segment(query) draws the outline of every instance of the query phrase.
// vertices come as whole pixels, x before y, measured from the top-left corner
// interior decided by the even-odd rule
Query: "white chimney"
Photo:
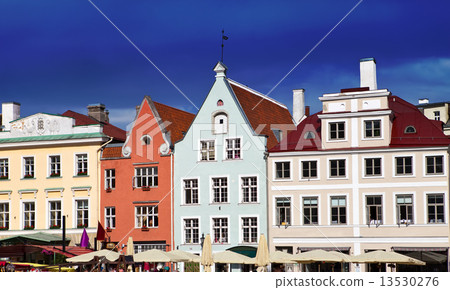
[[[369,87],[370,90],[377,90],[376,68],[376,62],[374,58],[362,58],[364,59],[360,59],[360,87]]]
[[[2,103],[2,127],[3,125],[5,131],[9,131],[11,127],[10,126],[10,122],[20,118],[20,104],[15,102],[9,102],[5,103]]]
[[[422,104],[429,104],[429,99],[427,98],[421,98],[423,99],[419,99],[419,105]]]
[[[294,122],[296,126],[301,122],[304,116],[305,95],[304,94],[305,90],[303,89],[295,89],[297,90],[293,90],[293,116]]]

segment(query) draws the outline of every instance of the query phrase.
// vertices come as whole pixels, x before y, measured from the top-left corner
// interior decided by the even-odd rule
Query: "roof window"
[[[409,134],[411,134],[416,133],[416,130],[414,126],[410,125],[406,127],[404,133]]]

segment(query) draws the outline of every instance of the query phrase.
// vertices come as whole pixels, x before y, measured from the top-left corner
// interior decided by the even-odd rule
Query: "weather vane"
[[[223,58],[224,44],[224,40],[228,40],[228,37],[224,35],[224,30],[222,30],[222,43],[221,47],[222,49],[221,53],[222,51],[221,58],[221,62],[223,62]]]

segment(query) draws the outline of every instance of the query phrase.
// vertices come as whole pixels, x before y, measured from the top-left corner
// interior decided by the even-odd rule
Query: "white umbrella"
[[[270,263],[269,252],[266,239],[264,235],[262,234],[261,234],[259,242],[255,259],[255,265],[258,266],[257,271],[260,272],[266,272],[267,270],[266,266]]]
[[[214,263],[231,264],[255,264],[255,260],[254,258],[250,258],[246,256],[230,251],[226,250],[228,251],[218,252],[213,254],[213,259]]]
[[[108,261],[112,262],[118,260],[120,255],[116,252],[109,250],[104,249],[99,251],[89,253],[69,258],[66,260],[71,263],[84,262],[89,262],[93,260],[96,256],[100,258],[101,258],[105,257]]]
[[[201,263],[204,267],[205,268],[205,272],[211,272],[211,267],[214,262],[213,260],[212,253],[211,239],[209,234],[207,234],[203,243],[202,254],[201,259]]]
[[[147,251],[141,252],[134,254],[134,261],[137,262],[147,262],[156,263],[183,262],[187,262],[188,260],[172,254],[170,253],[155,249],[152,249]]]
[[[169,253],[179,257],[183,259],[188,259],[188,262],[193,262],[200,263],[201,261],[201,257],[192,253],[180,250],[173,250],[169,252],[167,253]]]
[[[419,265],[425,265],[426,263],[417,259],[412,258],[395,252],[391,252],[379,250],[373,251],[362,254],[351,258],[353,263],[394,263],[398,264]]]

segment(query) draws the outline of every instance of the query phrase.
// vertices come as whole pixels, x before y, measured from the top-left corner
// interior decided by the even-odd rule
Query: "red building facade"
[[[111,144],[102,151],[101,166],[102,176],[100,210],[101,222],[107,233],[107,240],[116,244],[119,250],[125,250],[128,239],[131,235],[134,242],[134,251],[139,252],[155,248],[167,251],[173,250],[173,166],[174,162],[173,149],[173,144],[183,136],[193,119],[195,115],[152,101],[150,97],[145,97],[140,106],[131,128],[127,133],[127,140],[122,144]]]

